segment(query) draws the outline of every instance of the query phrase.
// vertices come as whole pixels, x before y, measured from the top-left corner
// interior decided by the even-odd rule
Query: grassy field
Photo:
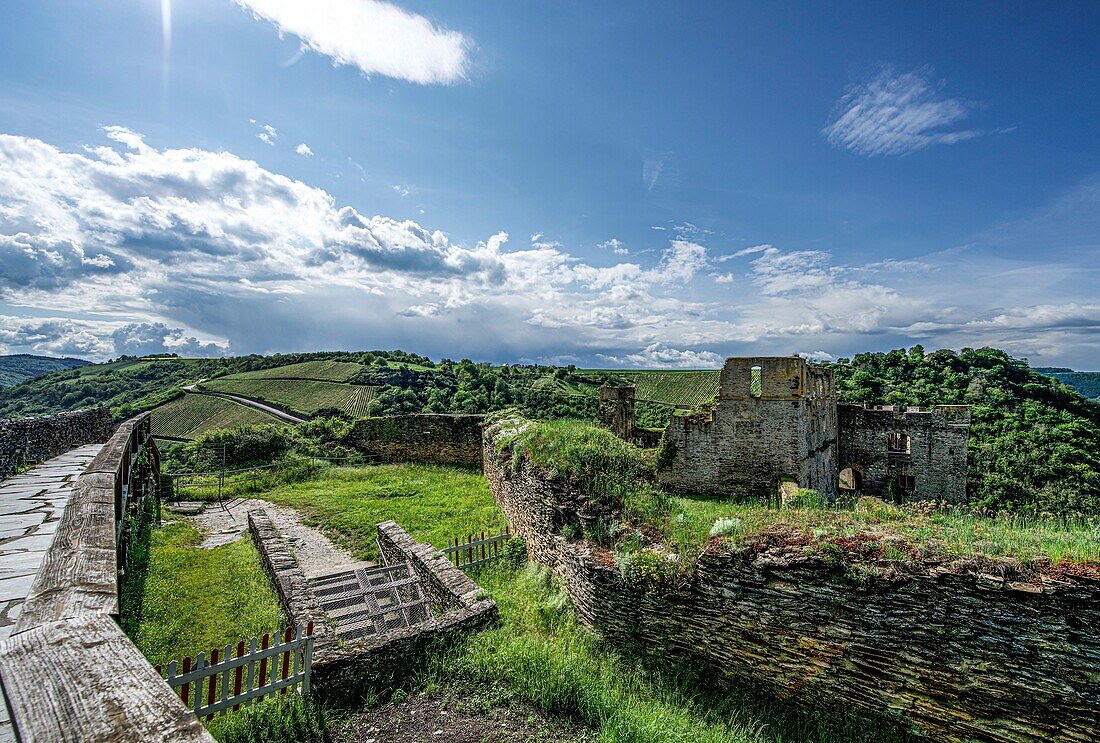
[[[416,540],[445,548],[450,538],[482,530],[497,532],[504,529],[504,517],[492,498],[482,473],[473,470],[439,465],[399,464],[358,468],[334,468],[318,479],[285,485],[258,496],[275,503],[295,508],[302,514],[304,523],[319,529],[334,542],[347,549],[358,558],[377,560],[375,523],[394,518]]]
[[[197,394],[186,394],[152,410],[152,431],[154,436],[183,439],[193,439],[208,431],[223,428],[231,428],[238,425],[267,423],[282,424],[280,420],[264,412],[221,397]]]
[[[189,523],[167,523],[152,533],[147,570],[140,596],[125,597],[128,620],[123,626],[150,663],[161,664],[230,644],[282,628],[283,623],[278,603],[252,542],[247,538],[208,550],[198,548],[202,535]],[[136,623],[133,617],[136,604]]]
[[[345,382],[361,370],[363,366],[357,363],[326,360],[317,360],[249,372],[244,372],[226,377],[224,379],[302,379],[323,380],[337,382]]]
[[[378,388],[367,386],[312,380],[267,378],[259,379],[228,377],[204,382],[200,385],[201,389],[227,393],[269,402],[308,415],[325,408],[337,408],[355,417],[367,416],[370,401]]]

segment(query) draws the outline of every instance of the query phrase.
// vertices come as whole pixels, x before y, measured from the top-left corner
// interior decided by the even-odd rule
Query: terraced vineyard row
[[[685,408],[692,408],[707,403],[718,393],[720,373],[718,370],[663,371],[623,372],[636,384],[636,399],[667,404]]]
[[[370,402],[378,388],[373,387],[332,382],[292,379],[261,379],[234,377],[226,377],[205,382],[200,388],[264,401],[307,415],[325,408],[337,408],[357,417],[366,415]]]
[[[327,360],[312,361],[231,375],[225,379],[311,379],[344,382],[348,380],[363,368],[360,364],[351,362],[343,362]]]
[[[152,432],[154,436],[181,439],[193,439],[210,430],[235,427],[241,425],[267,423],[282,424],[279,420],[269,414],[224,398],[198,394],[186,394],[152,410]]]

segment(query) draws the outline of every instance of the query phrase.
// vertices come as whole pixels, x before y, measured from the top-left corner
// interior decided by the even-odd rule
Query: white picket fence
[[[226,645],[224,650],[213,649],[209,656],[201,651],[193,661],[188,655],[178,667],[175,659],[168,664],[166,681],[177,693],[185,705],[191,707],[197,716],[209,719],[218,713],[262,700],[264,696],[298,687],[303,695],[308,693],[314,640],[312,620],[307,626],[288,627],[282,633],[266,634],[260,639],[253,637],[249,643],[239,642],[233,658],[233,645]],[[155,668],[161,673],[161,665]]]

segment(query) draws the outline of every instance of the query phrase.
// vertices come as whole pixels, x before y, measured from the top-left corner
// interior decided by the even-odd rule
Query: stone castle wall
[[[505,512],[513,532],[525,539],[531,559],[551,567],[565,582],[581,622],[610,640],[702,662],[733,682],[748,679],[774,688],[780,695],[835,704],[848,709],[890,717],[939,741],[1093,741],[1100,708],[1100,684],[1094,668],[1100,649],[1100,589],[1094,583],[1049,579],[1015,582],[957,567],[927,566],[910,575],[860,588],[838,579],[837,567],[817,557],[775,548],[733,553],[713,543],[697,561],[687,586],[650,593],[626,584],[609,553],[587,543],[569,543],[557,533],[562,522],[573,522],[577,493],[560,493],[559,483],[524,464],[514,470],[510,461],[486,445],[485,469],[492,493]]]
[[[108,408],[92,408],[45,416],[14,419],[0,420],[0,480],[9,476],[19,467],[44,461],[82,445],[107,441],[114,430],[114,425]]]
[[[410,461],[481,466],[481,431],[485,415],[411,414],[364,418],[355,422],[345,441],[350,446],[368,455],[375,455],[387,462],[406,462]]]
[[[635,386],[614,386],[602,385],[599,390],[599,400],[597,408],[597,421],[615,432],[617,436],[627,441],[633,441],[635,437]]]
[[[970,421],[969,406],[937,406],[931,409],[904,408],[891,406],[871,407],[855,404],[839,404],[839,448],[838,465],[847,484],[859,494],[888,498],[893,493],[906,500],[943,500],[955,503],[966,502],[967,449]]]
[[[792,479],[802,487],[812,488],[831,499],[837,490],[836,401],[832,371],[812,367],[799,357],[754,357],[728,359],[721,373],[718,402],[710,416],[697,414],[673,416],[664,434],[671,455],[658,473],[661,484],[675,491],[764,499],[775,498],[781,480]]]

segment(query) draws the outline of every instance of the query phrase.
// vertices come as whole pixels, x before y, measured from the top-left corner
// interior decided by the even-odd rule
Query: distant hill
[[[1087,398],[1100,400],[1100,372],[1081,372],[1063,368],[1035,368],[1036,372],[1055,379],[1072,388],[1080,394]]]
[[[16,354],[12,355],[0,355],[0,388],[5,388],[46,373],[75,368],[88,365],[92,362],[81,359],[67,357],[59,358],[26,354]]]

